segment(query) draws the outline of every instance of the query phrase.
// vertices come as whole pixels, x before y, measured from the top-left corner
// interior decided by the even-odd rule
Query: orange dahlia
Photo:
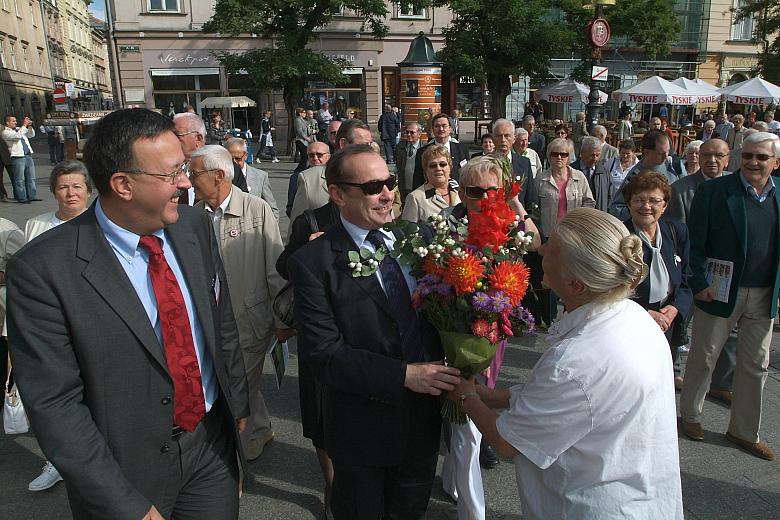
[[[483,273],[483,265],[474,255],[466,254],[462,257],[451,257],[448,262],[447,270],[444,274],[444,281],[452,286],[458,296],[475,291],[475,285],[479,280]]]
[[[516,263],[509,261],[500,261],[494,268],[492,273],[488,276],[491,286],[504,292],[510,299],[512,305],[518,305],[526,293],[529,281],[530,272],[524,263]]]
[[[445,268],[436,260],[434,259],[432,254],[428,254],[423,261],[422,268],[425,273],[430,275],[443,276],[445,272]]]

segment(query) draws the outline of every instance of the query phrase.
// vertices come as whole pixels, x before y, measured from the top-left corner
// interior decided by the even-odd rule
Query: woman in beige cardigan
[[[411,192],[406,198],[401,218],[414,223],[427,221],[430,216],[437,215],[445,208],[457,205],[460,201],[457,191],[449,184],[452,160],[446,146],[435,144],[427,147],[423,153],[421,161],[426,178],[426,182],[421,186]]]

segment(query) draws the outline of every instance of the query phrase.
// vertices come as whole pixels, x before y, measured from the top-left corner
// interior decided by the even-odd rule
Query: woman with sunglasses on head
[[[430,216],[437,215],[444,209],[459,204],[460,199],[456,190],[449,184],[452,160],[446,146],[435,144],[425,148],[421,161],[425,172],[426,182],[421,186],[414,190],[406,197],[401,218],[414,223],[427,221]]]
[[[642,241],[643,261],[649,268],[649,276],[637,286],[631,299],[646,309],[665,335],[670,347],[675,369],[674,386],[680,391],[683,382],[678,362],[679,347],[672,337],[674,326],[684,327],[693,299],[691,290],[688,286],[688,265],[689,247],[687,226],[673,219],[661,219],[668,205],[672,190],[665,176],[654,171],[643,171],[632,178],[622,190],[631,215],[624,223],[629,232],[638,235]]]
[[[567,125],[563,123],[556,125],[554,131],[556,140],[558,138],[566,140],[571,144],[571,147],[569,159],[568,163],[572,163],[576,161],[576,154],[574,148],[574,142],[569,136],[569,131]]]
[[[535,180],[539,199],[538,203],[541,216],[539,226],[543,243],[547,241],[560,220],[571,210],[580,207],[595,207],[595,202],[587,180],[582,172],[573,168],[569,165],[573,150],[572,141],[564,138],[555,138],[547,147],[548,169],[540,173]],[[557,316],[557,296],[548,289],[538,291],[540,300],[536,318],[549,325]],[[541,269],[532,270],[532,285],[539,288],[543,273]]]

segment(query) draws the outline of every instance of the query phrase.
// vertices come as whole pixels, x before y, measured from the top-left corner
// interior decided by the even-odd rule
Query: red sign
[[[53,92],[53,101],[56,103],[65,103],[67,102],[67,98],[66,91],[62,88],[56,88]]]
[[[671,103],[674,105],[688,105],[693,104],[693,100],[692,96],[680,96],[672,95],[671,98]]]
[[[600,48],[606,45],[610,38],[611,31],[608,22],[602,18],[598,18],[598,19],[590,21],[587,27],[587,33],[589,41],[593,47]]]
[[[569,103],[573,102],[573,96],[569,95],[552,95],[552,94],[547,96],[548,102],[553,103]]]
[[[763,97],[745,97],[737,95],[733,101],[738,104],[754,105],[759,105],[763,104]]]
[[[654,95],[643,95],[629,94],[629,102],[634,103],[641,103],[658,104],[658,96]]]

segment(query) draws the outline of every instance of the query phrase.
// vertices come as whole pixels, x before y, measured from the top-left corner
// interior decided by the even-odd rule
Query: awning
[[[256,107],[256,102],[245,96],[232,96],[230,97],[209,97],[204,99],[198,104],[199,108],[227,108]]]

